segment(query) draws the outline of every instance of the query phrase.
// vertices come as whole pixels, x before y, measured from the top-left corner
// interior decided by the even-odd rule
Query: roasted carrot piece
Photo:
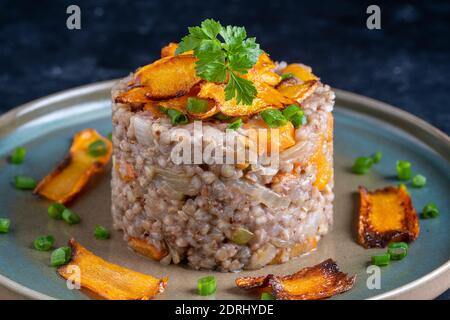
[[[130,238],[129,242],[128,240],[128,245],[135,251],[146,257],[150,258],[154,260],[158,261],[165,257],[168,253],[164,248],[160,249],[157,248],[143,239],[135,238]]]
[[[390,242],[411,242],[417,239],[420,230],[418,217],[406,188],[402,187],[387,187],[370,193],[365,187],[359,186],[360,199],[360,203],[358,225],[358,242],[365,248],[385,247]]]
[[[270,153],[271,149],[272,141],[272,135],[277,135],[273,141],[274,145],[278,147],[278,151],[280,152],[287,149],[295,144],[295,131],[294,127],[291,122],[288,122],[284,125],[277,128],[270,128],[267,124],[262,118],[257,120],[249,120],[244,124],[244,128],[257,130],[256,134],[252,140],[257,140],[252,143],[256,143],[258,152],[260,154],[266,152]],[[267,129],[264,131],[259,129]]]
[[[285,68],[282,70],[282,74],[292,73],[290,74],[292,74],[299,79],[303,81],[315,80],[319,80],[319,78],[313,74],[311,68],[307,66],[300,64],[299,64],[293,63],[295,64],[290,64]]]
[[[172,42],[170,43],[161,49],[161,58],[167,57],[170,56],[174,56],[175,54],[176,49],[178,48],[178,44]]]
[[[106,261],[90,252],[73,239],[68,242],[72,250],[72,258],[69,263],[57,269],[57,271],[63,278],[72,280],[83,288],[87,289],[95,293],[104,298],[112,300],[149,300],[158,294],[163,292],[168,282],[167,278],[160,279],[134,271]]]
[[[99,172],[110,160],[112,152],[112,143],[107,139],[103,137],[93,129],[86,129],[75,134],[69,153],[61,163],[48,175],[42,179],[34,191],[35,193],[54,201],[61,203],[66,203],[74,198],[83,188],[92,176]],[[106,146],[106,153],[99,156],[94,156],[89,154],[88,149],[90,144],[99,140],[103,141]]]
[[[314,300],[327,298],[346,291],[350,290],[353,286],[355,282],[356,276],[348,276],[347,274],[340,272],[336,262],[331,259],[327,259],[321,263],[312,267],[306,267],[291,275],[285,276],[277,276],[270,274],[266,276],[248,277],[237,278],[235,282],[238,287],[247,290],[254,290],[272,292],[275,298],[281,300]]]
[[[270,279],[270,283],[274,297],[278,300],[317,300],[327,298],[342,293],[351,289],[355,282],[357,276],[350,276],[340,271],[337,265],[331,258],[315,266],[305,268],[294,274],[289,276],[279,277],[275,276]]]
[[[280,83],[277,87],[278,92],[279,92],[287,98],[300,102],[304,100],[314,93],[319,84],[318,80],[310,80],[303,83],[299,84],[289,81],[284,81]]]
[[[161,53],[161,58],[167,57],[170,56],[175,56],[175,52],[178,47],[178,44],[172,42],[162,48]],[[190,50],[183,53],[181,54],[184,55],[191,55],[193,54],[193,50]]]
[[[196,59],[193,55],[189,55],[185,55],[169,56],[156,61],[137,70],[134,76],[134,85],[141,86],[146,88],[146,97],[153,100],[169,99],[174,97],[178,97],[188,93],[194,85],[196,85],[201,80],[196,74],[195,65]]]

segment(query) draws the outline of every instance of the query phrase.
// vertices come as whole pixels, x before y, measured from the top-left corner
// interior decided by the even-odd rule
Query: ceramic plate
[[[271,266],[258,271],[242,272],[241,275],[276,273],[287,274],[330,258],[335,259],[343,271],[357,275],[357,283],[352,290],[333,299],[433,298],[450,287],[450,216],[447,210],[450,206],[450,138],[430,125],[403,111],[368,98],[338,90],[335,114],[335,222],[332,231],[321,240],[316,251],[283,265]],[[93,181],[85,191],[71,206],[82,218],[82,224],[71,226],[48,218],[46,211],[49,202],[32,195],[31,192],[14,190],[11,181],[16,174],[27,174],[39,179],[47,174],[63,157],[67,151],[74,133],[89,126],[105,134],[111,131],[110,106],[110,88],[113,82],[105,82],[70,90],[34,101],[0,116],[0,217],[10,217],[12,226],[10,234],[0,234],[0,284],[18,294],[32,298],[83,299],[91,298],[82,291],[67,289],[65,281],[56,274],[55,269],[49,266],[49,253],[32,250],[32,241],[37,235],[51,234],[56,237],[58,246],[64,245],[72,236],[95,253],[108,260],[154,276],[169,275],[168,289],[157,299],[199,299],[195,292],[197,278],[213,273],[218,279],[218,290],[214,299],[251,299],[258,298],[236,288],[233,282],[238,274],[196,271],[183,266],[163,266],[131,252],[123,241],[121,233],[114,231],[109,241],[94,240],[93,229],[97,223],[111,228],[110,201],[110,169]],[[357,186],[363,185],[371,189],[397,184],[395,164],[397,159],[406,159],[412,163],[414,172],[424,174],[429,180],[424,189],[410,189],[415,207],[419,212],[427,202],[434,201],[441,210],[439,219],[420,220],[421,232],[418,240],[411,245],[408,257],[381,269],[381,288],[369,290],[366,284],[368,278],[367,267],[371,256],[386,251],[382,249],[365,250],[355,242],[355,221],[357,206]],[[355,157],[370,154],[378,150],[383,152],[384,158],[369,174],[362,176],[352,174],[350,169]],[[24,146],[29,150],[25,163],[19,166],[8,164],[7,157],[16,146]]]

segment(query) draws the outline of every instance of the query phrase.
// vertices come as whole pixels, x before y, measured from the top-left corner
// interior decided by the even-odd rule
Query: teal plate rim
[[[421,119],[409,113],[391,105],[357,94],[334,88],[337,100],[342,102],[337,108],[342,111],[347,110],[371,116],[389,124],[399,126],[404,131],[413,135],[430,147],[450,163],[450,137],[435,127]],[[6,135],[20,125],[36,117],[56,110],[58,102],[62,102],[66,100],[85,96],[109,89],[117,79],[100,82],[86,85],[58,92],[32,101],[15,108],[0,116],[0,126],[2,135]],[[424,276],[397,288],[370,298],[370,300],[391,299],[429,299],[435,297],[450,287],[450,258],[447,262]],[[50,300],[55,298],[24,286],[0,274],[0,284],[8,289],[25,297],[33,299]]]

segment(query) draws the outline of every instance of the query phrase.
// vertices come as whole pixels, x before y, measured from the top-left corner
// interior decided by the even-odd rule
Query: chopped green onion
[[[305,115],[303,114],[296,114],[290,118],[291,123],[293,124],[294,128],[298,128],[302,125],[306,124],[307,120]]]
[[[395,243],[390,243],[388,246],[388,254],[390,255],[390,259],[393,260],[401,260],[407,256],[408,252],[408,244],[404,242],[393,242]]]
[[[293,116],[300,113],[303,114],[303,112],[299,106],[295,104],[294,104],[287,106],[282,112],[282,113],[285,117],[285,118],[289,119]]]
[[[25,190],[30,190],[35,189],[37,184],[35,180],[33,178],[26,176],[16,176],[14,181],[16,189]]]
[[[17,147],[13,152],[11,155],[10,160],[12,164],[16,164],[17,165],[22,164],[25,158],[27,151],[24,147]]]
[[[105,240],[110,238],[110,234],[109,230],[102,226],[98,225],[95,228],[94,234],[95,238],[101,240]]]
[[[302,125],[306,124],[306,116],[305,116],[303,111],[298,105],[294,104],[292,104],[285,108],[282,112],[285,118],[289,120],[293,125],[295,128],[299,128]]]
[[[207,296],[215,293],[217,288],[216,279],[214,276],[207,276],[202,278],[198,279],[197,288],[198,286],[198,294],[202,296]]]
[[[422,213],[423,218],[427,218],[425,219],[432,218],[437,218],[435,217],[439,216],[439,211],[435,203],[431,202],[430,202],[423,208]]]
[[[247,243],[254,237],[254,233],[242,227],[240,227],[234,231],[232,235],[231,240],[235,243],[239,245],[243,245]]]
[[[427,181],[426,177],[420,174],[416,175],[415,175],[412,180],[412,185],[417,188],[421,188],[425,186]]]
[[[387,253],[380,255],[372,256],[371,260],[373,265],[380,266],[385,266],[389,265],[390,260],[390,256],[389,253]]]
[[[290,79],[288,78],[293,78],[295,75],[291,73],[285,73],[281,75],[281,80]]]
[[[7,233],[9,232],[10,224],[10,219],[4,218],[0,218],[0,233]]]
[[[352,171],[357,174],[366,174],[371,168],[373,164],[373,159],[370,157],[358,157],[355,161],[353,167],[352,166]]]
[[[270,128],[276,128],[282,126],[286,124],[288,120],[284,117],[281,111],[277,109],[267,109],[262,111],[261,111],[260,115]]]
[[[219,112],[220,113],[215,114],[214,117],[216,119],[220,121],[228,121],[232,119],[233,118],[232,116],[228,116],[224,114]]]
[[[70,261],[72,253],[72,251],[70,247],[65,246],[57,249],[52,252],[50,260],[51,261],[51,265],[55,267],[64,265]]]
[[[48,207],[47,212],[49,217],[53,219],[59,220],[62,219],[62,215],[63,211],[67,208],[62,204],[58,203],[53,203]]]
[[[37,237],[34,241],[34,248],[39,251],[48,251],[51,249],[53,245],[55,240],[53,236],[49,235],[47,236],[41,236]]]
[[[74,212],[71,210],[67,208],[66,207],[62,213],[62,217],[64,221],[71,225],[74,224],[78,224],[81,220],[79,216]]]
[[[407,161],[402,160],[398,160],[396,164],[396,166],[398,177],[401,180],[408,180],[410,179],[412,174],[411,167],[411,163]]]
[[[188,123],[188,119],[186,115],[183,113],[175,109],[167,109],[167,114],[171,120],[172,125],[175,125],[184,124]]]
[[[112,132],[108,132],[107,137],[111,142],[112,140]]]
[[[108,148],[106,144],[103,140],[97,140],[93,142],[88,146],[88,152],[90,156],[94,157],[98,157],[102,156],[106,154],[108,150]]]
[[[239,118],[237,119],[228,125],[228,128],[234,130],[235,130],[239,129],[242,125],[242,119]]]
[[[271,293],[263,292],[261,295],[260,300],[275,300],[275,298]]]
[[[377,164],[378,163],[382,160],[383,155],[381,151],[378,151],[372,155],[373,163]]]
[[[187,100],[187,110],[192,113],[203,113],[207,111],[208,109],[208,101],[203,99],[193,98],[195,97],[189,97]]]

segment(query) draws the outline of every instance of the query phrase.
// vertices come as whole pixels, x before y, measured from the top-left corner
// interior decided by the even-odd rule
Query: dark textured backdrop
[[[299,61],[312,66],[325,83],[387,102],[411,112],[450,134],[450,110],[448,99],[450,88],[450,1],[319,1],[218,1],[209,0],[159,1],[4,1],[0,1],[0,113],[33,99],[64,89],[101,80],[122,77],[138,66],[149,63],[159,55],[160,48],[169,41],[176,41],[187,32],[185,27],[198,24],[202,19],[212,17],[220,20],[224,24],[245,25],[250,36],[256,36],[259,43],[275,59]],[[70,4],[79,4],[82,12],[82,30],[72,32],[66,28],[66,7]],[[381,8],[383,30],[368,30],[365,26],[367,4],[378,4]]]

